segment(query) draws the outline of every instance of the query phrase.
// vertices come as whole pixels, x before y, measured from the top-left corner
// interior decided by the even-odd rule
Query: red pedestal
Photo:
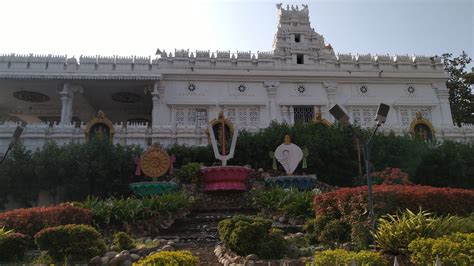
[[[251,169],[245,167],[239,166],[215,166],[213,167],[207,167],[200,170],[203,175],[204,191],[230,190],[246,191],[245,181]]]

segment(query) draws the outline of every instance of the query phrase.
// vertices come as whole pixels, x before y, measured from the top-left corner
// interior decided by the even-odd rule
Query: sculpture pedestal
[[[317,178],[313,175],[295,175],[293,176],[282,176],[266,178],[265,181],[266,185],[271,186],[275,186],[285,188],[289,188],[293,187],[298,189],[301,190],[309,190],[313,189],[316,185]]]
[[[177,190],[177,184],[173,182],[137,182],[135,183],[131,183],[129,186],[135,195],[144,197],[147,196],[152,196],[166,194]]]
[[[247,177],[250,172],[250,169],[245,167],[239,166],[215,166],[211,167],[207,167],[200,170],[203,176],[204,191],[233,190],[240,191],[246,191],[246,186],[245,182]]]

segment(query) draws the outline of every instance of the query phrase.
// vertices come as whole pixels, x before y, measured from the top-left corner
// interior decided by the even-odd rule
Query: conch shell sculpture
[[[303,152],[300,147],[292,143],[288,134],[285,137],[284,143],[277,147],[275,151],[274,156],[283,167],[288,175],[292,175],[303,158]]]

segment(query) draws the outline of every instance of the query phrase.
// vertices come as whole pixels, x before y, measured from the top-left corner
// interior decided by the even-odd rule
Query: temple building
[[[145,147],[156,141],[164,145],[178,144],[203,145],[209,144],[206,129],[208,122],[217,117],[220,110],[242,130],[255,131],[268,126],[272,120],[289,123],[334,122],[328,111],[334,104],[339,104],[349,114],[352,121],[364,127],[372,126],[377,106],[382,102],[391,106],[387,121],[382,130],[400,135],[420,133],[424,138],[448,139],[463,141],[474,139],[474,125],[454,126],[448,99],[449,93],[445,83],[449,76],[444,70],[441,58],[434,56],[339,54],[311,26],[307,6],[283,6],[279,4],[277,8],[278,24],[274,38],[272,51],[262,52],[199,51],[177,50],[172,53],[158,50],[156,57],[124,56],[82,56],[78,58],[61,55],[29,55],[7,54],[0,55],[0,152],[5,151],[17,124],[27,122],[22,138],[25,145],[30,149],[40,147],[50,139],[62,144],[69,142],[84,142],[94,134],[108,134],[115,143],[137,144]]]

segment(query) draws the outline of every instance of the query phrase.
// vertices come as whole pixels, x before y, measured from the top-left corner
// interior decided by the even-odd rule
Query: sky
[[[277,23],[276,1],[260,0],[192,0],[154,1],[137,0],[131,1],[111,0],[1,0],[0,5],[0,54],[16,53],[21,54],[66,54],[70,56],[91,55],[154,56],[157,47],[171,53],[174,49],[238,51],[270,51]],[[314,0],[310,1],[285,1],[283,5],[309,4],[311,26],[325,37],[326,42],[332,45],[336,53],[434,55],[440,55],[448,52],[458,56],[463,50],[474,58],[474,0]]]

